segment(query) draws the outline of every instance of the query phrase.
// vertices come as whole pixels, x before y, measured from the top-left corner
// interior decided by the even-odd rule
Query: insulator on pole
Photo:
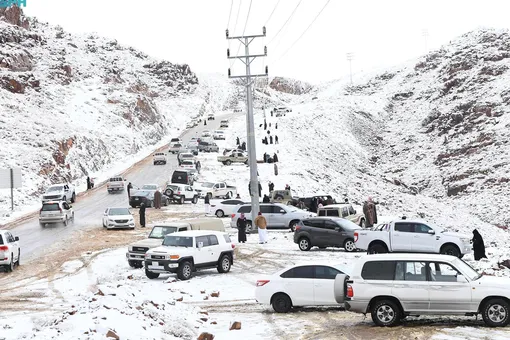
[[[230,30],[226,29],[226,38],[230,37],[229,36],[229,31]]]

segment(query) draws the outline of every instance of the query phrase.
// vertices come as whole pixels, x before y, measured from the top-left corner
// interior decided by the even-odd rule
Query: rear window
[[[44,204],[42,208],[42,211],[58,211],[60,208],[58,203],[53,203],[51,204]]]
[[[238,213],[247,213],[251,212],[251,206],[249,205],[245,206],[243,206],[239,208]]]
[[[396,261],[371,261],[365,263],[363,267],[361,275],[363,279],[368,280],[394,280],[395,273],[395,269]]]
[[[0,236],[0,245],[3,245],[4,244],[3,239],[1,234]]]
[[[325,211],[327,212],[327,216],[335,217],[339,217],[339,211],[336,209],[326,209]]]
[[[118,177],[113,177],[115,178],[110,178],[109,181],[111,182],[122,181],[122,178]]]
[[[225,234],[223,234],[223,238],[224,237],[226,243],[230,243],[232,242],[229,235]]]

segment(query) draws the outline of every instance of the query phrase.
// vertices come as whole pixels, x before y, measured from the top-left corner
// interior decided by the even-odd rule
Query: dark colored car
[[[194,182],[192,174],[188,171],[184,170],[175,170],[173,173],[171,180],[171,183],[176,183],[181,184],[190,185],[192,186]]]
[[[334,247],[343,248],[348,252],[352,252],[356,250],[354,239],[354,232],[362,228],[350,221],[342,218],[330,217],[314,217],[312,218],[304,219],[295,227],[294,238],[294,242],[298,245],[300,250],[304,251],[308,251],[314,246],[318,246],[319,248]]]
[[[131,193],[129,203],[131,207],[135,208],[140,206],[143,201],[146,207],[154,207],[154,195],[155,191],[151,190],[139,190]],[[169,203],[170,198],[163,193],[162,194],[162,199],[161,204],[166,207]]]

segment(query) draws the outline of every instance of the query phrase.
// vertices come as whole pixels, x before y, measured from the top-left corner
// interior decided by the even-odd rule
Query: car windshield
[[[149,238],[158,239],[162,239],[168,234],[169,234],[173,233],[177,231],[177,227],[169,226],[154,226],[149,236]]]
[[[202,185],[202,187],[211,188],[215,185],[214,184],[209,182],[204,182]]]
[[[175,236],[168,235],[164,237],[163,246],[182,247],[192,247],[193,245],[193,237],[189,237]]]
[[[149,191],[138,191],[133,194],[130,195],[132,196],[148,196],[152,193]]]
[[[476,280],[482,276],[481,274],[480,274],[468,264],[462,260],[458,258],[457,258],[451,263],[459,270],[470,280]]]
[[[63,191],[63,186],[52,186],[47,189],[47,192],[58,192]]]
[[[193,161],[189,160],[184,160],[180,163],[183,165],[193,165]]]
[[[145,185],[143,185],[142,188],[144,190],[157,190],[157,185],[147,184]]]
[[[58,211],[60,208],[58,203],[53,203],[51,204],[44,204],[42,208],[42,211]]]
[[[183,154],[182,153],[181,158],[192,158],[195,157],[191,154]]]
[[[129,209],[125,208],[113,208],[109,210],[109,215],[130,215],[130,213]]]

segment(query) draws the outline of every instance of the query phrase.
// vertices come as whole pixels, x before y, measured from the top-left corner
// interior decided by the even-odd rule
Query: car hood
[[[127,219],[130,220],[128,219],[133,219],[133,216],[129,214],[130,215],[108,215],[109,220],[110,219],[117,220]]]
[[[159,246],[159,247],[151,249],[148,253],[156,255],[159,254],[171,254],[180,255],[180,257],[188,256],[189,255],[193,255],[195,250],[193,247],[177,247],[163,246]]]
[[[510,278],[505,277],[501,277],[489,276],[485,275],[480,278],[474,282],[486,287],[501,287],[507,289],[510,285]]]
[[[141,240],[130,244],[130,246],[143,247],[147,247],[151,248],[160,247],[163,241],[163,239],[149,238],[147,239]]]
[[[470,235],[461,233],[453,232],[449,232],[446,231],[441,233],[441,234],[447,236],[456,237],[464,239],[471,239]]]
[[[65,192],[63,190],[61,191],[55,191],[44,193],[43,196],[48,196],[61,195]]]

